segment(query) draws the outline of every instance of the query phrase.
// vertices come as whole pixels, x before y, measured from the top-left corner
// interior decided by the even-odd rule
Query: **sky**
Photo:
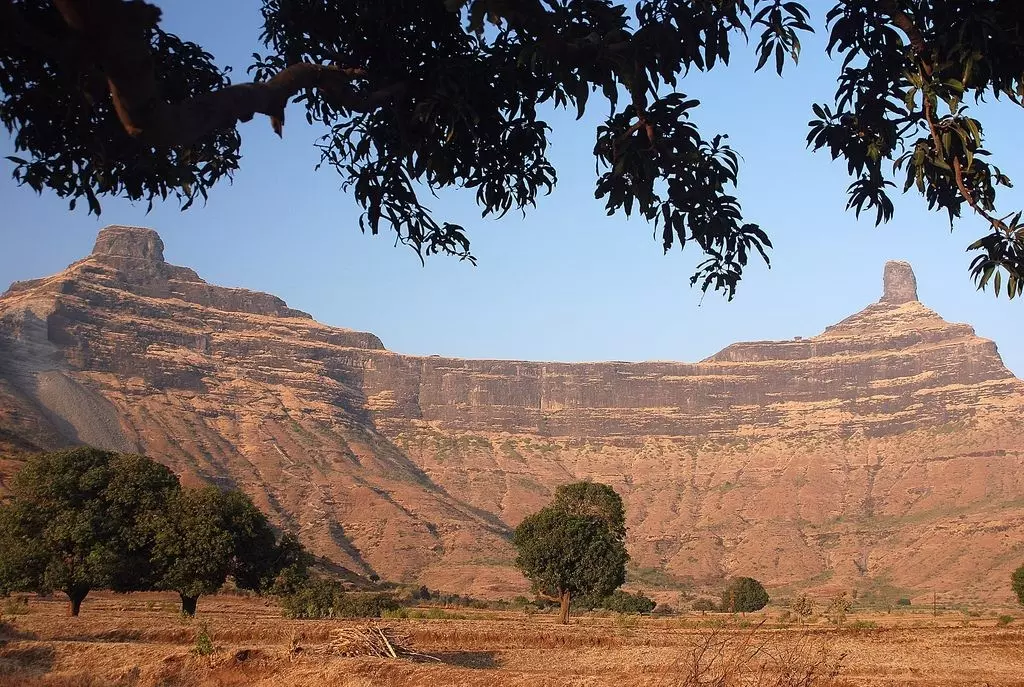
[[[800,66],[788,65],[782,79],[768,70],[754,74],[753,47],[735,46],[730,67],[685,77],[679,89],[702,102],[694,117],[706,138],[725,132],[743,159],[737,192],[747,221],[759,222],[774,242],[771,270],[758,263],[747,269],[734,301],[690,287],[688,279],[703,255],[689,248],[664,255],[652,227],[640,220],[606,216],[601,202],[594,199],[593,136],[605,110],[594,98],[588,115],[576,122],[575,113],[551,112],[551,158],[559,174],[558,188],[525,215],[511,213],[502,220],[481,219],[471,190],[446,192],[429,204],[436,217],[468,226],[478,266],[443,256],[428,257],[425,267],[411,249],[394,245],[393,237],[360,234],[358,208],[332,169],[315,171],[317,130],[307,125],[295,105],[281,140],[274,136],[265,117],[241,125],[243,161],[233,183],[215,187],[207,203],[181,213],[173,200],[153,207],[107,198],[99,219],[46,192],[40,196],[10,180],[11,163],[0,159],[0,284],[52,274],[90,252],[98,229],[110,224],[148,225],[162,234],[167,261],[193,268],[210,283],[271,292],[324,323],[376,333],[391,350],[410,354],[562,361],[625,360],[701,360],[733,342],[812,336],[880,297],[884,261],[899,258],[914,265],[921,300],[950,321],[971,323],[979,335],[994,340],[1008,367],[1024,378],[1023,303],[976,291],[969,278],[966,246],[985,232],[984,221],[965,215],[952,232],[944,214],[930,213],[920,195],[897,196],[895,219],[880,227],[845,210],[846,165],[804,148],[811,103],[830,100],[839,66],[824,55],[820,20],[816,37],[805,40]],[[164,2],[164,28],[202,45],[241,80],[259,44],[259,3],[246,0]],[[978,107],[996,163],[1014,180],[1024,178],[1024,157],[1016,154],[1022,113],[1006,101]],[[1024,192],[1000,190],[1000,212],[1024,209]],[[12,141],[0,135],[0,156],[13,153]]]

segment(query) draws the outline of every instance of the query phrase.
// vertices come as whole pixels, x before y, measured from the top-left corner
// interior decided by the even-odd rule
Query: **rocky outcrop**
[[[13,454],[79,442],[148,453],[178,470],[186,481],[206,480],[244,488],[282,526],[298,532],[311,547],[356,571],[490,596],[525,592],[525,582],[511,567],[510,531],[521,518],[547,501],[559,483],[591,478],[612,484],[626,499],[634,581],[663,589],[718,584],[725,575],[752,573],[780,593],[858,588],[865,593],[907,593],[926,586],[960,598],[1006,598],[1005,576],[1024,554],[1024,446],[1014,422],[1024,408],[1024,385],[1003,366],[995,346],[965,325],[948,323],[917,300],[916,279],[906,262],[885,265],[883,299],[809,339],[735,344],[699,363],[547,363],[404,356],[387,350],[374,335],[325,326],[268,294],[208,285],[190,269],[167,264],[156,232],[135,226],[103,229],[92,254],[56,276],[15,284],[0,299],[0,450]],[[0,490],[18,462],[0,459]]]

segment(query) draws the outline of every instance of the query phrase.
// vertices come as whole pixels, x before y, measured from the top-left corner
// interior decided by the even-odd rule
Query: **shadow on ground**
[[[51,671],[55,663],[55,650],[51,647],[37,644],[23,645],[17,642],[0,641],[0,684],[4,684],[2,680],[6,678],[14,680],[11,684],[18,684],[18,680],[39,677]]]
[[[431,656],[441,662],[448,665],[477,669],[494,669],[500,667],[497,658],[498,654],[494,651],[458,651],[454,652],[449,652],[431,653]]]

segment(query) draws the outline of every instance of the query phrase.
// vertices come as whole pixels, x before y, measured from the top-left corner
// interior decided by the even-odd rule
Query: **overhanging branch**
[[[237,84],[174,103],[165,101],[158,87],[150,43],[151,32],[160,20],[160,10],[142,0],[54,0],[54,4],[83,49],[81,57],[99,66],[106,78],[117,116],[128,134],[156,145],[167,146],[188,146],[213,131],[233,127],[238,121],[249,121],[257,114],[268,115],[278,136],[282,132],[285,106],[292,97],[303,90],[318,88],[332,105],[340,109],[363,111],[377,108],[404,90],[404,85],[395,85],[366,95],[353,88],[352,81],[366,75],[362,69],[307,63],[291,65],[266,82]]]

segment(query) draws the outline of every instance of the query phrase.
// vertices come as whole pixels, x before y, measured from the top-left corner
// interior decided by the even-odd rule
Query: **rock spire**
[[[880,302],[897,305],[918,300],[916,279],[911,265],[904,261],[889,261],[885,263],[883,279],[883,294]]]

